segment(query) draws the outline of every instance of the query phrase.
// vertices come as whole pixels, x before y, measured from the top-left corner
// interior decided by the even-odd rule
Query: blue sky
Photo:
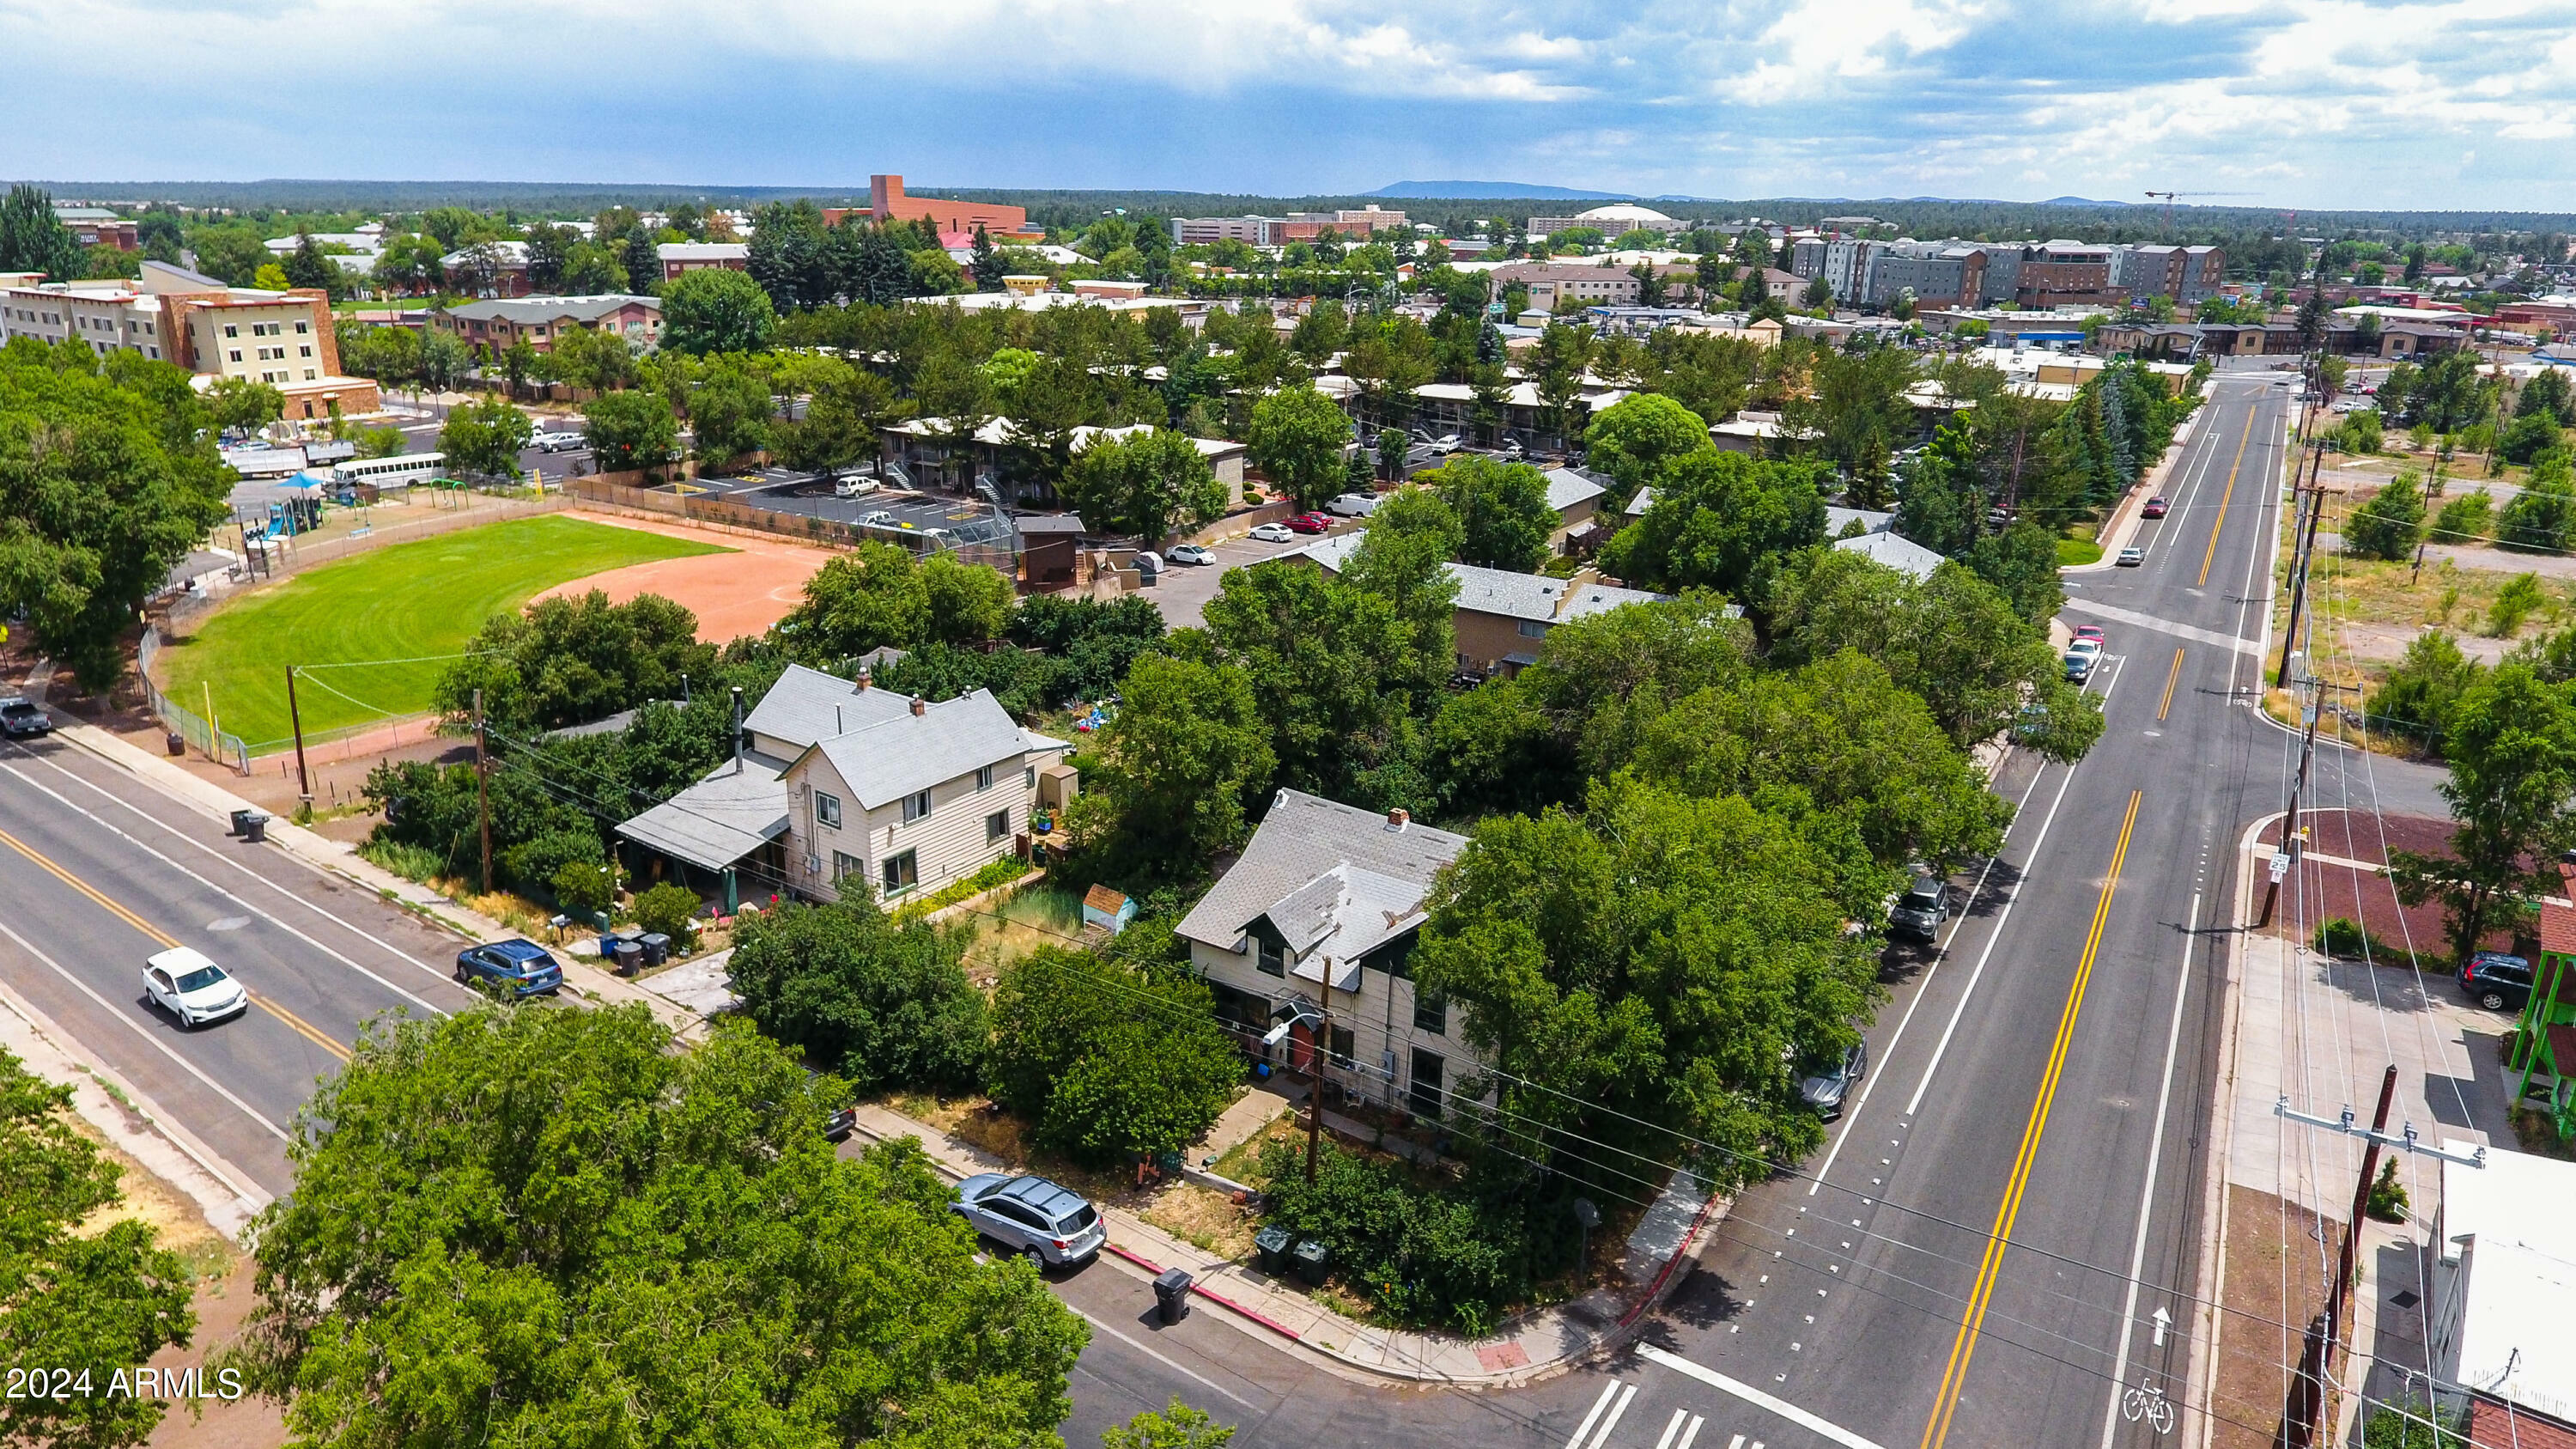
[[[0,174],[103,180],[358,177],[850,186],[891,170],[919,185],[1141,187],[1289,194],[1367,190],[1397,180],[1467,178],[1729,197],[1917,195],[2134,199],[2146,188],[2248,193],[2215,204],[2576,210],[2576,5],[2503,0],[2368,4],[2347,0],[1713,0],[1527,5],[1506,0],[614,0],[0,0],[0,52],[61,62],[16,65],[0,102]]]

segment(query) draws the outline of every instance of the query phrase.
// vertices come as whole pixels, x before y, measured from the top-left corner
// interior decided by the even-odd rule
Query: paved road
[[[1864,1091],[1806,1177],[1783,1177],[1748,1191],[1638,1351],[1524,1391],[1476,1393],[1356,1383],[1258,1341],[1203,1306],[1181,1326],[1154,1327],[1145,1283],[1107,1263],[1061,1279],[1058,1291],[1096,1325],[1075,1384],[1071,1444],[1175,1393],[1244,1427],[1240,1445],[1382,1442],[1644,1448],[2153,1443],[2115,1415],[2117,1383],[2182,1387],[2193,1278],[2231,846],[2244,820],[2275,808],[2288,737],[2247,706],[2261,632],[2284,402],[2269,381],[2222,373],[2167,493],[2175,509],[2141,534],[2147,566],[2073,576],[2074,592],[2110,630],[2110,655],[2092,687],[2106,696],[2109,730],[2089,760],[2072,769],[2013,761],[1996,785],[2022,805],[2019,821],[1942,951],[1894,959]],[[225,841],[221,829],[65,745],[0,749],[0,973],[273,1192],[286,1182],[274,1133],[363,1020],[384,1009],[451,1009],[467,998],[443,977],[452,943],[278,853]],[[138,1004],[134,970],[167,937],[235,963],[267,1008],[202,1034],[182,1034]],[[2148,1343],[2158,1307],[2177,1322],[2161,1347]]]
[[[0,972],[0,977],[158,1103],[260,1190],[277,1195],[290,1186],[284,1135],[317,1076],[336,1068],[365,1022],[386,1011],[453,1011],[472,999],[448,978],[458,944],[347,882],[311,868],[272,846],[251,846],[227,838],[225,827],[66,742],[0,745]],[[175,944],[199,949],[239,976],[255,1002],[243,1016],[188,1032],[146,1001],[139,980],[144,958]]]
[[[1771,1445],[2147,1445],[2155,1436],[2113,1416],[2120,1383],[2182,1393],[2201,1195],[2233,844],[2244,820],[2275,808],[2286,734],[2260,722],[2247,703],[2261,634],[2286,401],[2271,383],[2221,375],[2167,490],[2173,512],[2140,532],[2146,565],[2070,576],[2071,598],[2103,606],[2111,653],[2091,687],[2105,697],[2108,729],[2090,758],[2072,769],[2016,760],[1997,785],[2023,805],[2008,842],[1939,955],[1908,973],[1875,1029],[1868,1090],[1805,1178],[1776,1179],[1746,1194],[1653,1336],[1660,1346],[1606,1370],[1640,1387],[1627,1421],[1658,1430],[1678,1408],[1709,1416],[1709,1431]],[[1712,1384],[1711,1374],[1794,1407],[1805,1424]],[[2158,1307],[2178,1326],[2151,1347]],[[1654,1443],[1622,1430],[1611,1443]]]

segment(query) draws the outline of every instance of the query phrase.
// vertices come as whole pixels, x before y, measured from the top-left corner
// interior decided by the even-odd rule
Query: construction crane
[[[2171,229],[2171,213],[2173,202],[2179,197],[2224,197],[2245,196],[2257,194],[2245,192],[2146,190],[2143,194],[2151,199],[2162,198],[2164,202],[2162,217],[2162,230],[2169,236]]]

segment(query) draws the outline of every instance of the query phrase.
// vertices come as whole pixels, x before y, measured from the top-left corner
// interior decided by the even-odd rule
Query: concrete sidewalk
[[[2216,1144],[2223,1172],[2213,1176],[2203,1277],[2207,1297],[2267,1318],[2272,1309],[2238,1303],[2225,1282],[2226,1188],[2251,1189],[2340,1224],[2349,1217],[2366,1144],[2358,1138],[2280,1117],[2277,1106],[2332,1120],[2347,1108],[2367,1127],[2387,1068],[2398,1069],[2388,1131],[2415,1130],[2428,1145],[2448,1138],[2510,1146],[2509,1101],[2498,1054],[2498,1036],[2510,1023],[2459,998],[2445,973],[2423,971],[2393,942],[2370,963],[2324,956],[2309,945],[2323,912],[2286,891],[2269,926],[2253,928],[2273,849],[2256,840],[2279,816],[2254,821],[2239,841],[2239,884],[2226,1035],[2221,1052]],[[2424,1369],[2432,1227],[2440,1205],[2441,1161],[2407,1152],[2385,1152],[2410,1200],[2405,1223],[2364,1222],[2355,1248],[2360,1282],[2335,1380],[2348,1388],[2400,1369]],[[2284,1266],[2303,1280],[2330,1278],[2340,1236],[2318,1242],[2301,1232],[2289,1246],[2303,1257]],[[2194,1357],[2212,1371],[2228,1337],[2248,1332],[2204,1314]],[[2310,855],[2307,865],[2350,872],[2354,889],[2388,889],[2376,868],[2362,861]],[[2347,1422],[2358,1409],[2358,1396],[2346,1392],[2340,1399]],[[2347,1443],[2351,1426],[2346,1423],[2323,1442]],[[2235,1231],[2261,1233],[2269,1224],[2235,1224]]]
[[[2097,532],[2096,540],[2103,548],[2102,556],[2093,563],[2063,566],[2060,574],[2101,571],[2115,568],[2118,551],[2131,543],[2142,521],[2141,511],[2147,499],[2160,495],[2200,419],[2197,412],[2178,427],[2167,450],[2153,466],[2144,471],[2119,502]]]
[[[1109,1233],[1107,1252],[1148,1275],[1174,1266],[1191,1273],[1194,1291],[1247,1331],[1302,1348],[1341,1366],[1396,1380],[1467,1386],[1510,1386],[1545,1377],[1583,1357],[1625,1341],[1631,1327],[1679,1276],[1678,1267],[1695,1248],[1709,1220],[1724,1213],[1726,1200],[1695,1196],[1684,1177],[1685,1191],[1667,1190],[1631,1237],[1631,1259],[1646,1251],[1657,1255],[1629,1269],[1637,1283],[1625,1291],[1601,1288],[1573,1302],[1519,1315],[1493,1337],[1477,1340],[1369,1325],[1344,1317],[1314,1298],[1239,1261],[1221,1259],[1117,1207],[1102,1209]],[[875,1141],[916,1138],[936,1168],[954,1177],[1014,1170],[1000,1160],[880,1104],[859,1106],[857,1131]]]
[[[474,912],[426,887],[393,874],[361,858],[353,847],[273,816],[265,827],[268,841],[313,866],[339,875],[470,942],[516,938],[520,932]],[[68,723],[55,730],[55,737],[95,755],[228,827],[232,811],[259,808],[220,786],[95,726]],[[603,1004],[643,1004],[677,1033],[703,1027],[704,1018],[692,1008],[607,972],[566,951],[557,952],[567,985],[586,999]]]

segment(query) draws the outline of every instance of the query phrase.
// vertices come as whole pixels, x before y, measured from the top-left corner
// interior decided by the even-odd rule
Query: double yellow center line
[[[1996,1219],[1921,1442],[1925,1449],[1942,1449],[1999,1276],[1999,1270],[2057,1090],[2140,807],[2141,793],[2133,791],[2042,1079]]]
[[[0,841],[165,949],[179,948],[182,943],[99,890],[41,852],[4,830],[0,830]],[[244,987],[251,1002],[339,1060],[346,1061],[352,1056],[349,1048],[309,1022]]]
[[[2205,586],[2215,555],[2215,551],[2226,517],[2226,513],[2244,453],[2246,449],[2257,410],[2249,407],[2246,425],[2233,461],[2216,518],[2214,522],[2202,565],[2194,587]]]

